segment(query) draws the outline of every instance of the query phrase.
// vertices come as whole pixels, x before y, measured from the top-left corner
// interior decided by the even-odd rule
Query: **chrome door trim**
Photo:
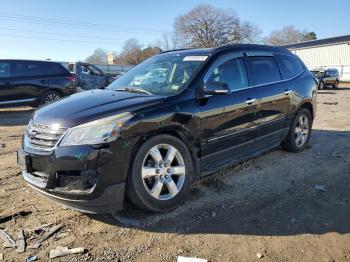
[[[32,102],[36,100],[36,98],[33,98],[29,99],[22,99],[18,100],[4,101],[0,101],[0,105],[4,105],[16,103],[19,103]]]

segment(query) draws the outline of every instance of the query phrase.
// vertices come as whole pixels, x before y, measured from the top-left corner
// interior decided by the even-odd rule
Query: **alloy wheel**
[[[46,104],[51,103],[60,99],[61,98],[58,94],[54,93],[49,93],[45,96],[44,103]]]
[[[150,149],[146,155],[143,162],[141,173],[143,184],[150,195],[157,200],[169,200],[175,197],[181,190],[185,181],[186,169],[184,160],[180,152],[174,146],[167,144],[158,144]]]
[[[309,134],[310,130],[310,123],[308,118],[305,114],[301,114],[299,118],[297,124],[295,128],[295,142],[296,146],[300,148],[300,147],[304,146],[307,141]]]

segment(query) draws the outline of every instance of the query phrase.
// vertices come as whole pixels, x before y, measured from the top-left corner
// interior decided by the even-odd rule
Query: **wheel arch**
[[[313,119],[315,118],[314,109],[312,104],[311,101],[306,101],[302,103],[299,107],[297,111],[298,111],[302,108],[309,110]]]
[[[194,182],[199,176],[199,164],[195,151],[192,140],[193,138],[189,135],[187,131],[180,127],[175,125],[176,126],[167,126],[157,130],[154,130],[146,134],[141,135],[131,150],[131,155],[135,155],[138,149],[149,139],[156,136],[165,134],[168,135],[175,137],[184,143],[190,154],[193,166],[193,169],[195,173],[194,176]],[[130,161],[128,170],[130,171],[134,161],[133,159],[132,161]]]

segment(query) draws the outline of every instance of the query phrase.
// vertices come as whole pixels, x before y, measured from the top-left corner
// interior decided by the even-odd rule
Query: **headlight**
[[[119,132],[126,122],[133,117],[132,113],[127,112],[114,116],[108,117],[93,121],[71,128],[64,137],[59,146],[81,145],[86,144],[92,145],[95,144],[99,144],[107,142],[114,140],[119,137]]]

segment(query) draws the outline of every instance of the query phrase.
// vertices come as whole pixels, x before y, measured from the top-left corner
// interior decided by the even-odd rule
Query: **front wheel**
[[[128,176],[127,191],[128,198],[137,206],[143,209],[151,211],[162,212],[173,209],[181,203],[189,192],[191,188],[193,172],[193,166],[190,154],[184,143],[175,137],[168,135],[159,135],[149,139],[139,148]]]
[[[304,108],[301,108],[298,112],[293,122],[290,127],[288,134],[284,141],[282,143],[283,148],[291,152],[299,152],[303,150],[307,145],[311,136],[312,124],[313,119],[312,119],[310,111]]]
[[[338,80],[334,83],[333,88],[336,89],[337,89],[339,85],[339,81]]]

